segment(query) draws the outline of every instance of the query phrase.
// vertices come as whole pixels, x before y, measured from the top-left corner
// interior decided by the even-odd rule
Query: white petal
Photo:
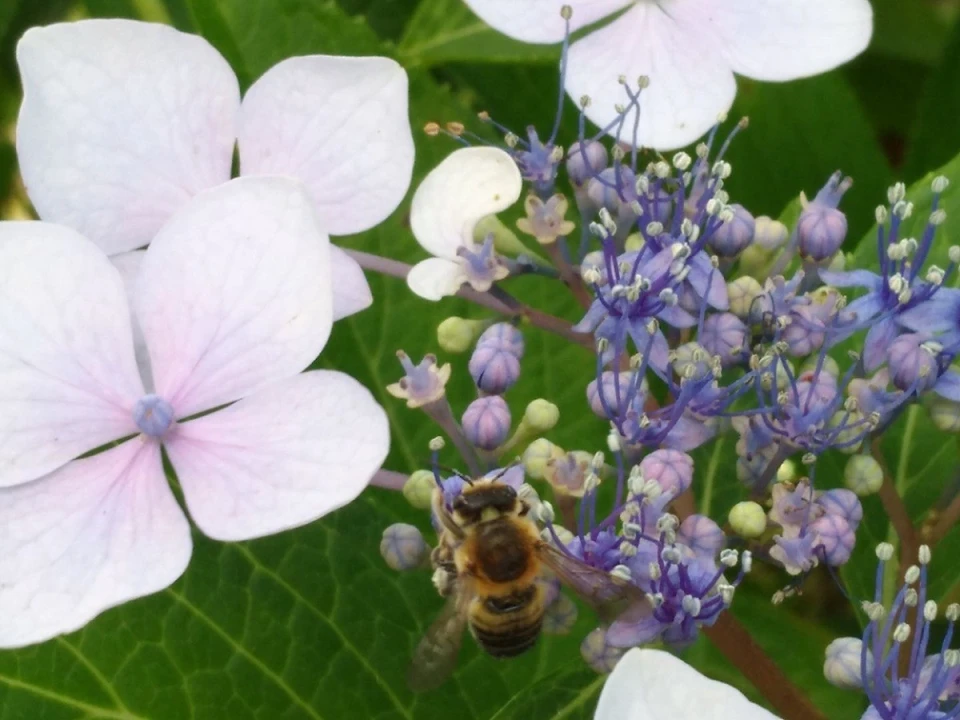
[[[739,691],[728,685],[709,679],[670,653],[658,650],[635,648],[626,653],[603,686],[594,720],[701,720],[706,717],[716,720],[777,720],[775,716],[746,699]]]
[[[29,195],[41,218],[74,227],[111,254],[146,246],[166,219],[198,191],[229,180],[239,99],[238,83],[228,64],[206,40],[162,25],[122,20],[84,20],[28,30],[18,45],[17,56],[25,89],[17,130],[17,147],[20,167]]]
[[[625,75],[635,93],[637,79],[643,75],[650,77],[650,86],[641,93],[638,144],[662,150],[672,149],[689,144],[703,135],[732,104],[736,90],[734,76],[714,37],[695,25],[683,24],[666,11],[664,5],[645,2],[637,5],[608,26],[588,35],[571,46],[565,88],[575,102],[587,94],[592,101],[586,110],[586,117],[604,129],[618,117],[614,105],[628,106],[629,99],[618,78]],[[622,138],[623,142],[632,142],[635,112],[631,109],[623,126]],[[682,1],[668,3],[670,12]],[[609,132],[616,136],[616,126]]]
[[[137,283],[135,309],[147,342],[157,393],[170,402],[179,418],[240,398],[267,383],[296,374],[316,358],[328,338],[332,322],[332,298],[328,238],[320,231],[312,206],[300,183],[288,178],[252,177],[236,179],[199,195],[165,225],[147,251]]]
[[[142,330],[132,308],[132,300],[135,296],[135,282],[138,277],[145,251],[139,250],[114,255],[110,260],[119,272],[123,281],[128,303],[131,309],[130,313],[134,348],[136,361],[146,392],[152,393],[154,388],[148,352]]]
[[[510,37],[529,43],[554,43],[564,39],[565,23],[561,16],[561,8],[567,4],[574,11],[570,20],[571,32],[584,27],[630,4],[631,0],[464,0],[471,10],[492,27]]]
[[[362,491],[387,454],[390,440],[386,414],[365,388],[344,373],[316,370],[274,384],[222,410],[180,425],[165,446],[181,484],[191,516],[205,535],[222,540],[242,540],[268,535],[308,523],[350,502]]]
[[[54,473],[20,487],[0,490],[0,612],[0,647],[9,648],[40,642],[81,627],[108,608],[163,589],[175,581],[187,567],[192,548],[189,526],[165,479],[158,443],[137,438],[97,455],[70,463]]]
[[[134,358],[129,312],[121,278],[102,251],[71,229],[52,224],[37,222],[0,222],[0,488],[31,480],[50,472],[84,452],[137,431],[132,414],[133,405],[143,393]]]
[[[322,55],[290,58],[277,64],[252,85],[242,103],[239,139],[242,174],[291,175],[306,183],[325,230],[334,236],[362,232],[382,222],[399,205],[409,186],[413,168],[414,148],[408,113],[408,85],[406,72],[394,61],[383,57],[336,57]]]
[[[462,266],[453,261],[441,258],[431,258],[415,264],[407,276],[408,287],[417,295],[428,300],[437,301],[445,297],[455,295],[467,278]]]
[[[358,262],[337,246],[331,245],[330,250],[333,290],[333,319],[338,320],[361,311],[370,306],[373,300],[371,291],[361,267]]]
[[[417,189],[412,200],[410,222],[415,237],[422,247],[435,256],[455,260],[457,251],[462,246],[472,247],[474,228],[480,219],[508,208],[518,200],[522,187],[522,178],[514,160],[505,151],[488,147],[472,147],[454,151],[429,173]]]
[[[814,75],[836,67],[861,53],[870,41],[873,23],[872,10],[868,0],[726,0],[722,3],[706,0],[691,3],[687,0],[675,0],[670,5],[692,22],[719,35],[722,52],[735,72],[759,80],[781,81]]]

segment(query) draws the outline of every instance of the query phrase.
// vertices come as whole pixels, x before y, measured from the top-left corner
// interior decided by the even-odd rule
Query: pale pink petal
[[[40,642],[80,628],[103,611],[127,601],[159,591],[174,582],[186,569],[191,552],[190,528],[169,487],[163,471],[158,443],[140,437],[89,458],[74,461],[52,474],[22,486],[0,490],[0,647],[9,648]]]
[[[670,653],[658,650],[634,648],[625,654],[619,661],[603,687],[594,720],[701,720],[708,717],[712,720],[777,720],[775,716],[746,699],[739,691],[728,685],[709,679]]]
[[[386,415],[367,389],[346,374],[328,371],[313,371],[279,382],[224,409],[180,425],[165,445],[180,482],[191,516],[201,530],[210,537],[223,540],[243,540],[271,534],[308,523],[350,502],[363,490],[388,453],[389,433]]]
[[[461,265],[453,261],[442,258],[430,258],[414,265],[407,276],[407,284],[413,292],[422,298],[436,302],[444,297],[455,295],[460,288],[467,279],[466,273]]]
[[[514,160],[504,151],[489,147],[471,147],[454,151],[429,173],[417,189],[412,200],[410,220],[412,231],[419,244],[433,255],[452,260],[457,258],[457,250],[462,246],[473,247],[473,231],[480,219],[508,208],[518,200],[522,187],[522,178]]]
[[[152,393],[154,388],[148,352],[142,330],[132,308],[132,299],[135,295],[135,282],[138,276],[145,252],[141,250],[137,250],[112,256],[111,261],[120,273],[126,293],[128,303],[131,308],[130,312],[134,347],[136,361],[146,392]]]
[[[361,311],[370,306],[373,300],[371,291],[360,264],[340,248],[334,245],[330,245],[330,257],[333,286],[333,319],[338,320]]]
[[[637,5],[608,26],[588,35],[571,46],[565,87],[569,95],[577,101],[586,94],[591,101],[586,110],[586,117],[604,129],[618,117],[615,105],[628,106],[629,98],[618,78],[625,77],[634,91],[640,75],[649,77],[650,85],[640,95],[639,145],[665,150],[687,145],[702,136],[732,104],[736,90],[735,79],[715,37],[696,24],[680,22],[672,13],[684,0],[672,0],[662,3],[645,2]],[[632,143],[635,110],[629,110],[620,139]],[[615,126],[609,134],[617,135]]]
[[[50,472],[79,455],[105,443],[137,432],[132,413],[133,406],[143,391],[134,358],[129,312],[121,278],[102,251],[71,229],[42,222],[0,222],[0,487],[26,482]]]
[[[554,43],[564,39],[565,24],[560,11],[564,5],[570,6],[573,12],[569,22],[572,31],[591,24],[630,4],[634,0],[465,0],[466,4],[484,21],[500,32],[513,38],[531,43]]]
[[[832,69],[858,55],[867,47],[872,34],[873,18],[869,0],[726,0],[722,4],[711,0],[672,0],[670,12],[675,12],[687,22],[719,36],[721,50],[735,72],[759,80],[781,81],[814,75]]]
[[[320,230],[310,202],[300,183],[292,179],[272,177],[240,177],[199,195],[163,227],[147,251],[137,282],[134,306],[147,343],[157,394],[170,402],[178,419],[240,398],[268,383],[298,373],[314,360],[326,343],[332,324],[332,298],[328,239]]]
[[[381,57],[338,57],[318,55],[286,59],[273,67],[254,83],[244,98],[240,118],[239,141],[242,174],[291,175],[306,183],[325,230],[333,236],[362,232],[382,222],[399,205],[409,186],[413,168],[414,148],[408,113],[408,85],[406,72],[395,61]]]
[[[226,181],[230,176],[239,94],[237,81],[228,64],[206,40],[162,25],[123,20],[88,20],[29,29],[18,44],[17,56],[25,91],[17,128],[17,147],[20,167],[30,198],[41,218],[74,227],[110,254],[145,246],[170,215],[198,191]]]

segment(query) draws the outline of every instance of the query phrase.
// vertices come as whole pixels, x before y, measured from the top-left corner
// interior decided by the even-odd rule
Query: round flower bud
[[[577,620],[578,608],[574,602],[564,594],[560,593],[556,597],[555,602],[548,604],[543,618],[542,631],[549,634],[568,634]]]
[[[554,404],[544,399],[535,399],[529,403],[525,411],[523,421],[532,432],[539,433],[547,432],[557,425],[559,418],[559,408]]]
[[[698,342],[688,342],[676,348],[674,352],[673,368],[679,378],[700,379],[711,376],[712,370],[709,361],[709,354]]]
[[[486,324],[486,321],[478,320],[468,320],[460,317],[452,316],[441,322],[437,329],[437,338],[440,348],[447,352],[454,353],[462,353],[469,350]]]
[[[505,442],[509,434],[511,425],[511,414],[506,402],[499,396],[494,395],[480,398],[470,403],[463,414],[462,425],[464,433],[471,444],[478,448],[485,450],[493,450]]]
[[[727,208],[733,213],[733,217],[729,219],[720,226],[707,241],[707,245],[718,255],[722,257],[734,257],[746,248],[753,239],[755,231],[755,221],[751,213],[740,205],[734,204]]]
[[[642,250],[645,245],[645,240],[640,233],[631,233],[626,239],[624,243],[624,248],[626,252],[636,252]]]
[[[934,424],[939,430],[953,433],[960,432],[960,403],[946,399],[937,395],[931,395],[930,401],[927,407],[931,418]]]
[[[818,356],[814,356],[807,359],[800,367],[799,373],[802,375],[806,373],[816,374],[819,363],[821,373],[825,373],[835,378],[841,376],[841,372],[837,361],[828,355],[823,357],[822,362],[819,360]]]
[[[824,555],[828,564],[834,566],[842,565],[849,560],[855,544],[855,532],[844,518],[838,515],[825,514],[812,522],[809,527],[809,532],[816,534],[819,543],[822,547]]]
[[[862,678],[865,673],[868,677],[873,671],[873,658],[872,653],[868,648],[866,656],[867,667],[864,674],[862,667],[862,639],[853,637],[842,637],[834,640],[827,646],[825,654],[824,675],[828,682],[838,688],[855,690],[862,687]]]
[[[839,250],[847,234],[847,220],[843,212],[834,207],[823,206],[815,201],[806,207],[801,214],[797,224],[798,244],[800,256],[819,262],[831,257]]]
[[[726,542],[726,537],[718,524],[707,516],[697,514],[693,514],[684,519],[680,525],[677,534],[677,541],[688,547],[697,555],[713,559],[719,551],[723,548]]]
[[[730,311],[741,319],[746,319],[750,316],[755,299],[763,293],[763,288],[755,278],[748,276],[744,276],[734,280],[727,285]]]
[[[710,315],[705,319],[703,328],[698,337],[698,341],[706,351],[713,355],[719,356],[724,366],[730,365],[743,358],[748,338],[748,330],[745,324],[733,313],[726,312]]]
[[[933,353],[922,345],[927,337],[919,333],[910,333],[899,336],[891,343],[888,349],[888,368],[891,381],[898,389],[907,391],[915,388],[919,391],[926,390],[936,382],[938,369],[936,359]]]
[[[681,451],[670,449],[658,449],[647,455],[639,464],[641,474],[645,479],[654,481],[661,487],[663,494],[677,497],[688,489],[692,484],[694,464],[692,457]]]
[[[844,469],[844,479],[846,487],[860,497],[868,496],[879,491],[883,481],[883,471],[877,460],[870,455],[859,454],[849,457]]]
[[[421,567],[427,560],[430,550],[423,537],[422,533],[415,527],[408,524],[398,523],[389,526],[384,530],[380,546],[380,552],[388,566],[395,570],[403,571]]]
[[[522,359],[524,352],[524,340],[521,331],[510,323],[501,322],[490,326],[482,333],[477,341],[477,348],[484,347],[489,347],[508,352],[518,359]]]
[[[754,243],[766,250],[770,251],[778,249],[786,243],[789,232],[787,227],[782,222],[773,219],[767,216],[758,216],[755,221]]]
[[[573,185],[577,187],[581,186],[587,181],[598,174],[607,167],[608,155],[606,148],[602,143],[594,140],[588,140],[583,143],[576,142],[568,149],[566,165],[568,175]]]
[[[766,513],[761,505],[751,501],[744,501],[738,503],[731,508],[728,518],[731,527],[736,534],[747,539],[759,538],[766,531]]]
[[[522,460],[527,476],[533,479],[544,479],[548,462],[553,459],[562,459],[565,454],[563,450],[548,440],[541,438],[534,441],[527,447],[522,456]]]
[[[608,645],[605,628],[596,628],[585,637],[580,646],[581,654],[589,667],[602,674],[611,672],[621,657],[626,652],[626,648],[619,648]]]
[[[612,213],[617,213],[623,203],[618,188],[622,190],[623,197],[632,197],[635,193],[633,186],[635,182],[635,177],[632,171],[627,168],[621,167],[618,172],[613,168],[607,168],[601,171],[598,176],[587,180],[585,187],[587,196],[596,209],[605,208]]]
[[[595,379],[589,383],[586,389],[587,400],[592,411],[599,417],[605,419],[613,419],[607,414],[604,403],[616,417],[618,413],[617,392],[617,382],[619,382],[619,390],[621,402],[625,402],[632,382],[633,374],[629,372],[620,372],[617,379],[613,371],[604,371],[599,382]],[[645,396],[647,388],[644,380],[641,384],[640,393],[641,398]]]
[[[484,392],[491,394],[500,394],[506,391],[517,382],[520,372],[520,366],[518,357],[509,351],[498,348],[492,345],[482,345],[478,344],[468,364],[468,369],[477,387]]]
[[[402,489],[403,496],[413,507],[424,510],[431,508],[434,491],[437,486],[436,481],[432,472],[424,470],[417,470],[411,474]]]
[[[832,489],[824,492],[816,499],[816,503],[828,514],[835,515],[843,518],[855,530],[863,516],[862,506],[856,494],[849,489]]]

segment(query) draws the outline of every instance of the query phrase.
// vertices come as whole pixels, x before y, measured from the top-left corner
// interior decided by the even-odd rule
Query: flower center
[[[133,410],[133,414],[136,425],[143,433],[151,437],[162,437],[172,424],[174,412],[172,406],[164,399],[154,394],[147,394],[138,400]]]

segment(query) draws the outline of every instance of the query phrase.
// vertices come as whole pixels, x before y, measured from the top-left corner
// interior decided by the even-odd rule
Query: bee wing
[[[465,578],[460,578],[453,593],[442,610],[416,648],[407,676],[408,686],[415,692],[421,692],[439,687],[454,669],[467,622],[469,604],[474,595],[472,583]]]
[[[611,622],[628,609],[631,611],[631,619],[638,619],[652,611],[652,607],[645,593],[628,581],[588,565],[545,542],[540,542],[537,549],[541,561],[557,575],[561,583],[571,588],[596,611],[604,622]]]

